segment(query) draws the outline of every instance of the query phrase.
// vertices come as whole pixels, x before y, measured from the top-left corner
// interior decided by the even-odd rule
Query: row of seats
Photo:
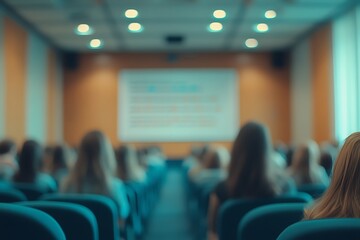
[[[360,219],[326,219],[301,221],[303,218],[304,207],[307,205],[303,203],[282,203],[278,204],[272,204],[259,207],[252,210],[244,216],[238,225],[236,240],[263,240],[261,239],[274,240],[328,240],[343,239],[352,240],[359,239],[360,233]]]
[[[29,208],[40,210],[51,216],[60,227],[67,239],[106,240],[118,240],[120,235],[124,239],[134,239],[139,238],[143,235],[146,223],[151,211],[156,203],[163,180],[166,172],[165,168],[157,167],[148,171],[149,176],[147,182],[124,182],[128,198],[131,208],[131,213],[128,219],[122,224],[126,226],[122,229],[119,227],[117,207],[112,199],[101,195],[85,194],[66,194],[41,192],[36,186],[26,185],[26,188],[20,188],[16,185],[11,185],[0,187],[0,198],[1,206],[0,221],[6,221],[6,214],[13,214],[14,220],[24,208]],[[60,233],[59,238],[53,238],[48,235],[42,236],[35,232],[36,226],[44,228],[44,226],[38,226],[37,219],[27,220],[31,214],[26,215],[26,213],[33,210],[26,210],[25,213],[24,221],[34,222],[34,226],[21,231],[16,221],[12,225],[6,224],[0,224],[0,232],[6,231],[9,235],[9,239],[26,239],[26,236],[31,236],[31,239],[62,239]],[[11,206],[9,212],[2,214],[7,208],[7,206]],[[50,228],[56,229],[55,224],[49,224]],[[43,213],[39,218],[45,218]],[[33,195],[34,191],[39,195]],[[45,223],[48,221],[41,221]]]

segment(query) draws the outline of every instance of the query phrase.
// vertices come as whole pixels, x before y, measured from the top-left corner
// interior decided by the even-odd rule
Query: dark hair
[[[19,161],[19,169],[17,173],[15,174],[14,179],[15,182],[34,182],[39,171],[41,164],[43,152],[43,150],[39,143],[33,140],[29,140],[25,141],[20,152]]]
[[[16,147],[16,146],[15,142],[9,139],[5,139],[1,141],[0,142],[0,155],[9,153],[12,149]]]
[[[267,128],[262,124],[254,122],[249,122],[241,128],[234,142],[232,150],[229,168],[229,176],[227,180],[227,184],[230,197],[234,198],[243,197],[270,197],[276,195],[276,190],[269,173],[270,166],[269,165],[271,146],[271,142]]]
[[[129,177],[128,176],[126,169],[127,169],[126,163],[126,159],[128,155],[129,151],[129,149],[125,146],[121,146],[117,149],[116,153],[117,169],[117,175],[120,179],[125,180]]]
[[[67,169],[66,152],[66,150],[64,146],[57,145],[59,146],[55,146],[52,152],[52,167],[51,169],[52,173],[53,173],[60,169]]]
[[[209,148],[207,153],[204,157],[203,162],[203,167],[206,169],[217,169],[221,168],[221,160],[219,154],[215,148]]]

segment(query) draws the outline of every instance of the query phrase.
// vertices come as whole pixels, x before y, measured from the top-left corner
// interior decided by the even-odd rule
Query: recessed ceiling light
[[[103,42],[99,39],[92,39],[89,44],[89,47],[94,49],[101,48],[103,46]]]
[[[213,12],[213,16],[216,18],[221,19],[226,17],[226,12],[223,10],[216,10]]]
[[[276,17],[277,15],[277,13],[273,10],[267,10],[265,13],[265,17],[269,19],[272,19]]]
[[[93,33],[93,29],[87,24],[80,24],[76,27],[75,32],[76,34],[81,35],[89,35]]]
[[[245,43],[246,47],[251,48],[256,48],[258,46],[258,42],[257,40],[253,38],[250,38],[246,40]]]
[[[128,26],[129,31],[134,32],[141,32],[143,29],[142,25],[139,23],[130,23]]]
[[[128,18],[136,18],[138,15],[138,11],[134,9],[129,9],[125,11],[125,16]]]
[[[217,22],[212,22],[209,26],[209,31],[212,32],[218,32],[222,30],[223,29],[223,25],[221,23]]]
[[[264,23],[259,23],[261,24],[257,24],[255,29],[256,29],[257,32],[267,32],[269,29],[268,25]]]

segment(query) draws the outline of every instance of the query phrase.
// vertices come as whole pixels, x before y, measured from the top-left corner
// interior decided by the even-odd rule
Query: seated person
[[[360,132],[355,132],[347,138],[335,162],[332,178],[329,187],[322,197],[311,206],[305,210],[304,219],[308,220],[312,219],[333,218],[360,218],[360,208],[359,206],[360,190]]]
[[[67,147],[63,145],[56,145],[51,152],[49,159],[49,174],[56,180],[57,184],[60,184],[64,178],[68,175],[69,171],[69,155]]]
[[[322,184],[328,186],[329,182],[329,178],[324,168],[319,165],[320,157],[320,151],[318,146],[316,142],[312,141],[308,141],[308,142],[299,146],[295,151],[293,157],[292,163],[288,169],[289,174],[294,180],[296,185],[298,186],[310,184]]]
[[[227,149],[223,147],[217,146],[211,146],[204,157],[202,164],[202,166],[197,173],[191,176],[191,181],[200,186],[203,185],[212,185],[217,183],[220,181],[225,179],[227,175],[227,170],[228,164],[230,157]]]
[[[133,147],[129,145],[124,145],[126,146],[122,146],[116,151],[117,169],[117,175],[121,180],[126,181],[144,182],[146,179],[146,174],[144,168],[140,166],[137,156],[136,149]]]
[[[126,191],[122,181],[115,176],[116,170],[116,161],[114,152],[106,136],[101,131],[91,131],[84,136],[80,144],[77,161],[67,177],[61,186],[61,192],[68,193],[81,193],[98,194],[108,196],[112,198],[118,206],[120,218],[125,219],[129,216],[130,209],[128,200],[126,196]]]
[[[41,166],[42,166],[41,162],[43,158],[43,149],[39,143],[33,140],[28,140],[24,142],[24,143],[20,152],[19,159],[19,170],[15,174],[13,178],[13,182],[18,183],[31,183],[35,184],[52,192],[56,191],[57,187],[55,180],[49,175],[45,173],[40,172]]]
[[[18,164],[16,160],[17,151],[15,142],[12,142],[14,141],[7,139],[3,139],[5,140],[0,141],[0,180],[3,181],[11,181],[12,178],[14,174],[18,169]]]
[[[208,239],[217,239],[216,226],[216,218],[218,210],[223,203],[229,199],[252,198],[263,198],[274,197],[290,191],[294,189],[291,181],[284,171],[272,158],[273,154],[272,146],[268,130],[264,125],[254,122],[249,122],[241,128],[234,142],[230,160],[229,171],[228,177],[215,188],[210,197],[208,216],[208,224],[209,228]]]

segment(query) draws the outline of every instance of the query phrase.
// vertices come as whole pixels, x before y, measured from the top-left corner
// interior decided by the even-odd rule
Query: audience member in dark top
[[[9,139],[5,139],[1,141],[0,142],[0,180],[5,181],[11,181],[12,178],[14,174],[18,169],[18,165],[16,159],[17,151],[15,142]]]
[[[337,157],[337,156],[339,149],[333,142],[326,142],[322,144],[321,149],[320,161],[320,165],[323,166],[329,176],[333,175],[332,174],[332,170],[334,165],[334,162]]]
[[[360,132],[357,132],[350,135],[346,140],[338,156],[334,166],[333,173],[330,185],[328,189],[320,199],[312,206],[305,210],[304,215],[306,219],[337,218],[360,218],[360,139]]]
[[[55,180],[49,175],[44,173],[40,172],[41,167],[41,163],[43,156],[43,149],[39,143],[33,140],[28,140],[24,142],[24,143],[20,152],[19,159],[19,169],[17,173],[13,176],[13,181],[19,183],[33,183],[41,187],[46,188],[50,191],[55,191],[57,188]]]
[[[275,162],[272,158],[272,146],[268,130],[264,125],[254,122],[249,122],[241,128],[233,146],[229,168],[229,174],[227,179],[219,184],[211,195],[208,214],[209,230],[210,231],[208,235],[209,239],[217,239],[216,228],[216,218],[218,209],[226,200],[242,198],[257,198],[274,197],[288,191],[292,190],[293,186],[283,170]]]
[[[312,141],[309,141],[296,148],[294,153],[292,163],[288,170],[289,174],[294,180],[296,185],[298,186],[310,184],[322,184],[328,187],[329,181],[328,176],[324,168],[319,165],[320,155],[320,151],[318,146],[316,142]]]
[[[117,169],[117,177],[118,177],[124,181],[129,181],[142,182],[146,180],[146,175],[145,171],[140,165],[137,159],[137,155],[136,150],[135,148],[129,145],[125,145],[127,146],[122,146],[116,151]]]
[[[61,188],[61,192],[72,193],[87,193],[104,195],[113,198],[119,209],[119,216],[124,219],[129,215],[129,205],[124,186],[121,180],[115,177],[116,165],[115,154],[106,136],[101,131],[91,131],[84,136],[79,147],[77,160],[68,177],[64,181]]]
[[[69,171],[68,160],[68,151],[66,147],[62,145],[58,145],[53,148],[51,154],[49,168],[49,173],[53,176],[57,183],[58,184],[62,183],[63,178],[67,176]]]

